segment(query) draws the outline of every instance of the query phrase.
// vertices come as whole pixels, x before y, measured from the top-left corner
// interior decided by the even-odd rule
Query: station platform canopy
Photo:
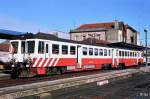
[[[107,44],[108,46],[122,48],[130,49],[139,50],[144,50],[145,48],[145,47],[137,45],[127,43],[123,42],[116,42],[118,43],[113,43]]]

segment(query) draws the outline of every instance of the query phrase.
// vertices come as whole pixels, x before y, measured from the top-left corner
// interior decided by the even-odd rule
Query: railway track
[[[94,71],[88,71],[80,72],[68,73],[59,75],[47,76],[39,77],[29,78],[15,79],[6,79],[0,80],[0,88],[12,86],[18,85],[29,84],[37,82],[49,81],[61,79],[68,78],[76,77],[83,76],[88,75],[86,76],[100,73],[105,73],[113,71],[118,71],[116,70],[96,70]],[[140,67],[135,67],[132,69],[138,68]]]

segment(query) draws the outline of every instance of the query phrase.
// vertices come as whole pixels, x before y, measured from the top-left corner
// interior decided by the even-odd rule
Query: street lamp
[[[147,29],[144,29],[145,35],[145,45],[146,49],[145,47],[146,53],[146,64],[144,65],[148,66],[147,61],[147,31],[148,33]]]

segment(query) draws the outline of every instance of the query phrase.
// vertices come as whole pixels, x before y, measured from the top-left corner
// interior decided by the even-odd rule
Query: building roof
[[[108,30],[113,29],[115,28],[115,24],[118,23],[118,29],[122,30],[124,28],[125,29],[129,29],[133,31],[133,32],[137,32],[135,29],[127,24],[125,25],[123,22],[115,20],[116,21],[111,22],[99,23],[85,24],[80,25],[79,27],[70,31],[70,33],[86,32],[91,32],[104,31]]]
[[[77,30],[80,29],[89,29],[102,28],[114,28],[114,22],[110,22],[106,23],[100,23],[86,24],[82,24],[79,28],[78,26]]]

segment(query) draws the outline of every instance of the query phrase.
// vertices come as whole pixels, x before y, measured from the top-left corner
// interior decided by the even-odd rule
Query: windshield
[[[18,51],[18,42],[16,40],[15,42],[11,42],[11,52],[13,53],[17,53]]]
[[[34,53],[35,45],[35,41],[27,41],[27,47],[28,45],[27,52],[28,53]]]

